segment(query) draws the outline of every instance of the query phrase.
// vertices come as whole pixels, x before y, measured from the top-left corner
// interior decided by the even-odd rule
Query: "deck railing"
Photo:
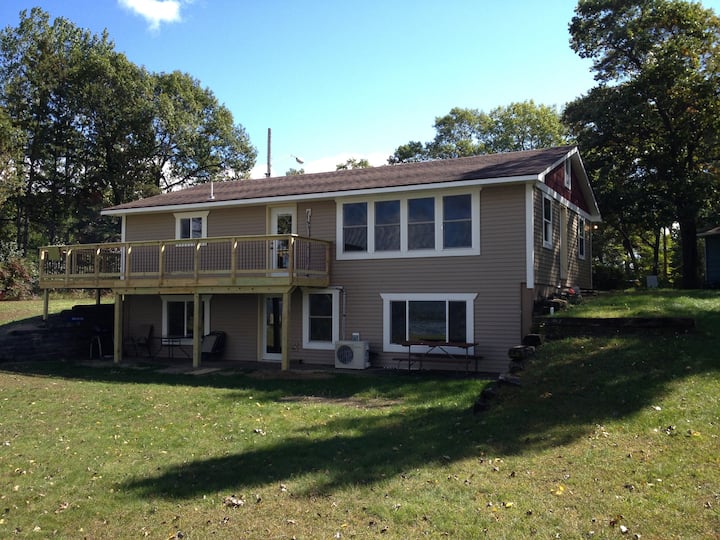
[[[266,235],[260,236],[225,237],[58,246],[40,247],[40,266],[39,279],[41,288],[113,288],[190,286],[325,285],[329,284],[330,242],[293,235]]]

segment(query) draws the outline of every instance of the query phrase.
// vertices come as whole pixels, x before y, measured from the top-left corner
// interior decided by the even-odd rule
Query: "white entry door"
[[[278,235],[287,235],[295,233],[296,230],[295,207],[273,207],[270,213],[270,229],[269,234]],[[289,261],[289,242],[286,240],[276,240],[271,243],[271,267],[276,270],[287,269]]]

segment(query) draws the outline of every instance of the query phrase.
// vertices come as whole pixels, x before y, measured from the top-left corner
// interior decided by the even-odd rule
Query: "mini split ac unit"
[[[369,343],[366,341],[338,341],[335,345],[335,367],[346,369],[364,369],[370,366],[369,357]]]

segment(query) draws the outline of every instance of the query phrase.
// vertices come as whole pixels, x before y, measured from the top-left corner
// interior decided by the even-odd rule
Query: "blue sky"
[[[303,167],[307,173],[333,169],[350,157],[366,158],[374,165],[382,165],[395,148],[411,140],[428,141],[434,137],[433,121],[456,106],[486,110],[524,100],[560,107],[584,93],[594,85],[589,62],[576,56],[569,47],[568,27],[577,1],[496,0],[304,0],[1,0],[0,26],[17,26],[19,11],[39,5],[53,17],[61,16],[96,33],[107,29],[117,48],[133,62],[155,72],[185,71],[194,77],[232,111],[236,123],[243,124],[259,154],[253,177],[263,176],[266,168],[268,128],[272,128],[272,174],[281,176],[291,167]],[[720,12],[720,0],[705,0],[703,4]],[[298,166],[293,156],[301,157],[305,163]]]

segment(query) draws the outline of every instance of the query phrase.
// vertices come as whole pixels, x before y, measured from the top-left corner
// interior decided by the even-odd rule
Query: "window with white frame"
[[[374,213],[375,220],[374,233],[374,245],[375,251],[399,251],[401,246],[401,239],[400,200],[389,200],[387,201],[377,201],[374,205],[375,212]]]
[[[191,342],[193,338],[194,320],[194,298],[190,295],[162,295],[162,338],[177,338],[187,343]],[[200,315],[202,322],[203,335],[207,335],[210,330],[210,315],[209,304],[211,296],[207,295],[201,296]]]
[[[342,246],[337,255],[339,259],[467,255],[480,254],[479,228],[480,215],[479,192],[450,194],[418,197],[407,197],[357,202],[348,202],[338,205],[338,244]]]
[[[465,248],[472,247],[472,203],[470,194],[443,196],[443,246],[445,249],[452,248]]]
[[[583,217],[578,217],[577,234],[577,241],[578,259],[585,259],[586,237],[586,221]]]
[[[407,201],[408,241],[408,250],[422,250],[435,248],[435,197],[425,197],[421,198],[410,199]]]
[[[338,289],[324,289],[318,290],[303,290],[303,347],[307,349],[321,349],[330,350],[334,348],[334,343],[340,339],[339,331],[340,325],[340,294]]]
[[[366,202],[361,202],[357,203],[347,203],[342,206],[343,241],[342,242],[344,252],[366,252],[368,248],[368,206]]]
[[[175,235],[176,239],[186,239],[207,238],[207,218],[209,211],[204,212],[188,213],[174,213],[176,224]]]
[[[548,248],[553,248],[553,206],[551,197],[543,196],[543,209],[542,216],[543,222],[542,226],[543,238],[543,247]]]
[[[572,169],[571,160],[567,159],[564,163],[564,187],[571,190],[572,182]]]
[[[473,342],[474,326],[473,307],[476,293],[452,293],[446,294],[418,293],[416,294],[381,294],[383,302],[383,322],[384,350],[400,352],[407,350],[401,343],[409,341]]]

